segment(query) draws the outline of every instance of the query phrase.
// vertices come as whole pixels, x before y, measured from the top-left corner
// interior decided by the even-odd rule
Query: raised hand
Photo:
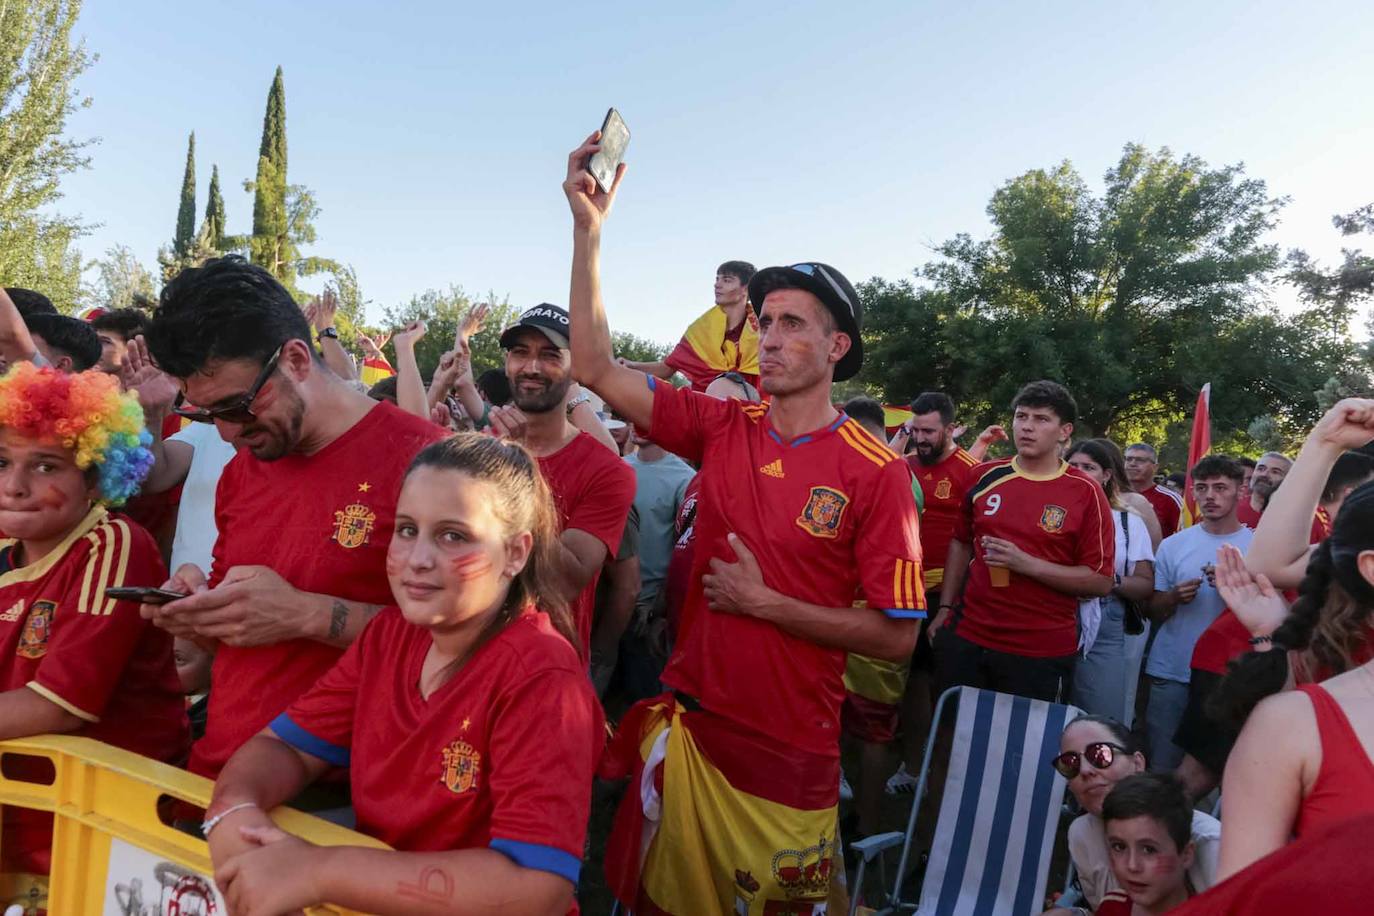
[[[145,413],[166,413],[173,405],[180,390],[175,381],[153,363],[143,336],[138,334],[128,342],[125,359],[120,372],[121,383],[126,391],[134,391]]]
[[[622,162],[618,167],[610,191],[601,191],[595,180],[585,169],[590,157],[599,150],[600,131],[596,131],[588,137],[586,141],[569,155],[567,175],[563,187],[571,209],[575,227],[581,229],[599,229],[608,215],[627,166]]]
[[[1231,544],[1223,544],[1219,550],[1215,571],[1216,587],[1227,607],[1232,610],[1253,636],[1268,636],[1286,619],[1289,610],[1285,601],[1264,575],[1255,576],[1249,571],[1239,550]]]
[[[521,410],[513,405],[508,405],[501,407],[493,407],[487,415],[493,435],[517,441],[523,441],[529,420]]]
[[[1324,414],[1309,435],[1309,439],[1342,451],[1358,448],[1374,440],[1374,399],[1348,398],[1340,401]]]
[[[402,348],[411,349],[423,338],[427,330],[427,324],[422,320],[417,319],[410,322],[392,338],[398,350]]]
[[[479,303],[470,308],[458,326],[455,336],[455,348],[466,350],[472,337],[481,330],[482,325],[490,313],[491,307],[490,303]]]
[[[317,332],[334,325],[338,304],[337,296],[331,287],[326,287],[319,297],[312,299],[305,308],[306,319]]]

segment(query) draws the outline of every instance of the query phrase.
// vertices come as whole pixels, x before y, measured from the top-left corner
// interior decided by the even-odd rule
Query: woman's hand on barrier
[[[322,894],[315,885],[315,860],[320,848],[269,824],[236,828],[235,834],[245,849],[216,869],[215,879],[233,916],[278,916],[300,912],[305,907],[323,903]]]

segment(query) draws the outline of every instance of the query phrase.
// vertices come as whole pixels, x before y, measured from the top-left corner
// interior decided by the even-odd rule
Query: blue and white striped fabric
[[[953,916],[1031,916],[1043,911],[1048,868],[1066,781],[1048,763],[1057,752],[1063,727],[1080,712],[1075,708],[963,686],[960,693],[955,738],[934,841],[921,892],[920,914]]]

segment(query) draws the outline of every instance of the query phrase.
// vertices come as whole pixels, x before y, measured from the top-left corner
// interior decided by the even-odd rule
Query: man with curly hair
[[[0,739],[47,733],[71,733],[99,740],[163,761],[180,763],[189,748],[187,721],[169,635],[141,618],[137,604],[110,597],[108,589],[126,586],[156,586],[167,576],[153,539],[142,528],[108,511],[134,494],[153,463],[139,405],[133,394],[121,394],[116,378],[97,372],[71,374],[20,362],[0,380],[0,528],[7,536],[0,540]],[[45,875],[49,868],[52,815],[31,810],[5,808],[0,839],[0,872]]]

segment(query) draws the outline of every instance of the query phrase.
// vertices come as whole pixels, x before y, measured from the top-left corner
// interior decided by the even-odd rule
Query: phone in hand
[[[600,149],[589,158],[586,169],[592,176],[602,192],[608,192],[613,184],[618,167],[623,161],[630,137],[629,129],[619,112],[614,108],[610,108],[601,127]]]
[[[110,587],[105,590],[106,596],[121,601],[133,601],[142,604],[158,605],[188,597],[187,594],[160,588],[150,587]]]

